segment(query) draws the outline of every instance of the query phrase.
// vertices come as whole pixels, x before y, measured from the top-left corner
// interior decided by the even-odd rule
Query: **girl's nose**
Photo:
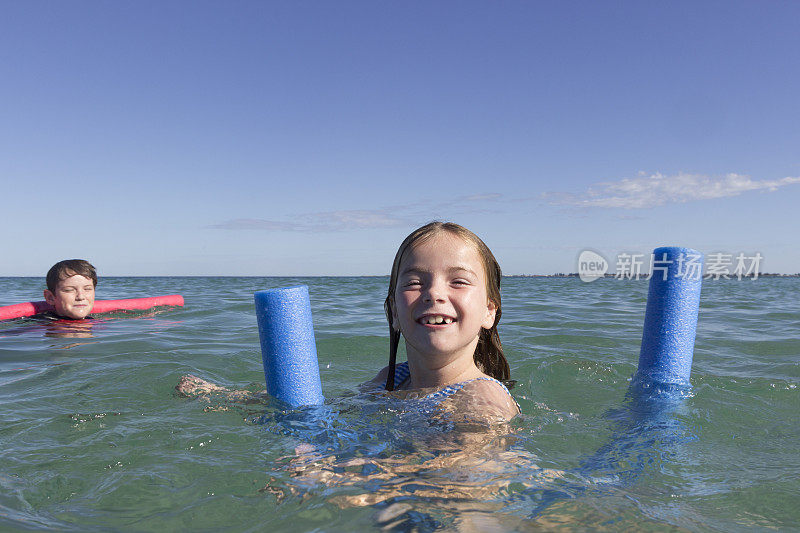
[[[444,302],[444,289],[441,283],[433,282],[428,288],[424,295],[424,301],[429,303],[438,302]]]

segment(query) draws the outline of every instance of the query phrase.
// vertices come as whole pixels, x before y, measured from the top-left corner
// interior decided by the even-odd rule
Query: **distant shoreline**
[[[219,275],[209,274],[207,275],[105,275],[100,278],[389,278],[388,274],[374,275]],[[579,278],[579,273],[556,273],[554,274],[504,274],[503,278]],[[759,273],[757,278],[795,278],[800,277],[800,273],[792,274],[766,273]],[[0,276],[0,279],[43,279],[44,275],[31,276],[9,275],[11,276]],[[601,277],[613,279],[617,279],[617,275],[608,273]],[[650,279],[643,272],[638,279]],[[728,274],[728,279],[739,279],[736,275]],[[741,278],[753,278],[756,276],[743,274]],[[626,275],[623,279],[634,279]],[[705,277],[702,279],[711,279]],[[727,279],[723,277],[719,279]]]
[[[504,275],[504,277],[516,278],[527,278],[531,277],[538,278],[579,278],[579,273],[557,273],[555,274],[546,274],[542,275],[536,274],[508,275]],[[800,273],[792,274],[766,273],[758,273],[757,278],[767,277],[770,278],[793,278],[800,277]],[[607,273],[601,277],[616,279],[617,275]],[[728,274],[727,279],[739,279],[737,275]],[[751,274],[748,275],[742,274],[741,278],[754,278],[757,277]],[[638,277],[641,279],[649,279],[646,275],[643,274]],[[633,279],[627,276],[626,275],[623,279]],[[720,277],[720,279],[726,279],[725,277]],[[711,279],[704,276],[704,279]]]

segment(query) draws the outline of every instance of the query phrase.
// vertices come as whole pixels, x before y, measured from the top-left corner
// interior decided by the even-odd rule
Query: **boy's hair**
[[[450,222],[433,221],[417,229],[407,236],[397,251],[392,268],[388,293],[384,306],[390,329],[390,350],[389,371],[386,384],[386,390],[393,390],[397,350],[401,333],[392,327],[392,311],[395,306],[395,294],[401,261],[408,250],[438,234],[445,232],[455,235],[474,246],[481,258],[485,270],[487,296],[496,306],[495,322],[490,329],[481,329],[474,357],[474,361],[479,370],[500,381],[510,380],[510,368],[504,356],[497,328],[501,315],[501,303],[500,284],[502,273],[499,265],[489,248],[477,235],[460,225]]]
[[[61,261],[52,266],[49,270],[46,276],[46,280],[47,288],[53,293],[56,289],[57,285],[60,280],[65,279],[74,275],[80,275],[92,280],[94,286],[96,287],[98,278],[96,272],[95,267],[85,260],[79,259],[70,259]]]

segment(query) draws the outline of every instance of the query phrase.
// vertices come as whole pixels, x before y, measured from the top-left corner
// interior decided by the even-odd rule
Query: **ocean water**
[[[21,320],[0,323],[0,530],[117,531],[224,530],[237,531],[522,531],[558,528],[568,530],[738,531],[798,529],[800,493],[800,278],[705,281],[690,394],[672,402],[642,408],[625,396],[636,366],[647,292],[647,281],[603,279],[587,284],[573,278],[504,278],[501,333],[522,413],[506,429],[454,424],[415,411],[407,403],[357,393],[358,384],[373,377],[388,359],[387,326],[381,310],[388,278],[175,278],[102,278],[97,292],[101,300],[183,293],[186,307],[142,313],[104,315],[85,329]],[[227,387],[259,391],[263,378],[252,292],[303,283],[309,285],[326,406],[290,411],[268,399],[247,403],[221,393],[184,397],[174,387],[188,373]],[[41,298],[42,278],[0,278],[0,306]]]

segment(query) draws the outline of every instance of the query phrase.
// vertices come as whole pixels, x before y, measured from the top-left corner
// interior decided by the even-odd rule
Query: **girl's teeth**
[[[449,317],[444,317],[439,315],[437,316],[430,316],[425,318],[423,322],[429,324],[433,325],[445,323],[446,324],[451,324],[453,321],[453,319]]]

